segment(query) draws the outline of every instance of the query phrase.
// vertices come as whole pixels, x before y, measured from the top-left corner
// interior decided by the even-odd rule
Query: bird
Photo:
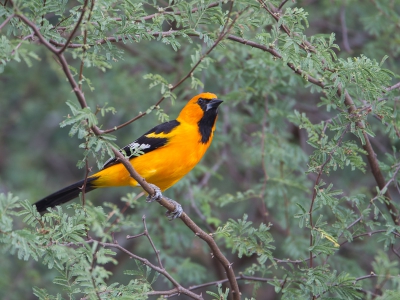
[[[128,159],[134,168],[156,191],[156,196],[146,198],[148,202],[152,202],[161,196],[161,192],[165,191],[176,183],[198,164],[206,152],[212,142],[218,116],[218,108],[222,101],[213,93],[205,92],[197,95],[187,102],[176,119],[158,125],[148,131],[128,145],[119,150]],[[114,157],[107,160],[100,171],[87,177],[85,189],[86,193],[98,188],[125,186],[140,187],[137,181],[133,179],[118,158]],[[34,203],[38,212],[43,213],[49,208],[60,205],[78,197],[83,190],[85,180],[81,180],[58,191],[53,193]],[[176,204],[174,212],[170,212],[172,218],[179,217],[183,211],[181,206],[173,200],[168,199]]]

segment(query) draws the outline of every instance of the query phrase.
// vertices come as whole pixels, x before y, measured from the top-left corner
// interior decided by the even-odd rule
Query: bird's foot
[[[150,186],[154,189],[155,193],[154,195],[150,195],[150,193],[146,198],[146,202],[150,203],[155,201],[159,201],[162,197],[162,193],[160,188],[153,184],[149,183]]]
[[[183,209],[181,205],[177,202],[173,200],[163,196],[161,191],[160,188],[153,184],[148,184],[154,189],[155,193],[154,195],[148,195],[146,198],[146,202],[150,203],[155,201],[159,201],[163,198],[176,207],[173,211],[167,211],[165,215],[167,216],[170,221],[180,217],[183,213]]]
[[[178,218],[182,215],[183,211],[183,209],[181,205],[177,202],[171,199],[164,197],[167,201],[174,205],[175,207],[174,211],[170,211],[168,210],[165,214],[170,221],[174,220],[174,219]]]

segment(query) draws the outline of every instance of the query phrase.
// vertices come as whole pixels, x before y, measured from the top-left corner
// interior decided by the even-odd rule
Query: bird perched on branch
[[[201,159],[210,145],[213,138],[218,112],[218,106],[223,102],[211,93],[201,93],[190,100],[181,111],[176,120],[169,121],[156,126],[134,141],[120,150],[129,160],[134,168],[159,194],[173,185],[189,172]],[[120,161],[116,158],[111,158],[106,162],[101,170],[87,178],[85,192],[100,188],[118,186],[139,186]],[[44,212],[47,208],[65,203],[77,197],[83,191],[84,179],[49,195],[34,204],[39,212]],[[181,206],[175,202],[177,208],[171,214],[172,218],[179,217],[182,212]],[[148,197],[149,201],[156,200],[152,198]]]

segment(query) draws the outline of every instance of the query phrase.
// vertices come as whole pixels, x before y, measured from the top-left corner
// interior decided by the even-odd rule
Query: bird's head
[[[205,92],[207,93],[202,93],[192,98],[181,111],[177,119],[179,121],[184,121],[190,123],[197,124],[201,121],[203,122],[207,121],[207,123],[213,126],[217,117],[218,111],[218,106],[224,101],[217,99],[216,94]]]

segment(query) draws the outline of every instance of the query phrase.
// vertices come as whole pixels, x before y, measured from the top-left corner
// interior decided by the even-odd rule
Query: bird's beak
[[[211,109],[215,109],[224,101],[217,99],[213,99],[207,103],[206,110],[207,111]]]

